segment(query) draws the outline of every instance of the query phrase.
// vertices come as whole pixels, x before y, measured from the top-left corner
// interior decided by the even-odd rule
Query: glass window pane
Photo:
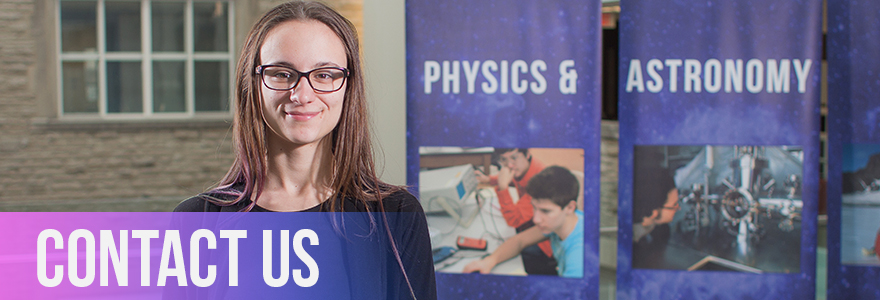
[[[98,113],[98,108],[97,61],[88,61],[84,62],[62,62],[62,83],[63,109],[64,113]]]
[[[152,2],[152,46],[154,52],[184,52],[184,2]]]
[[[105,3],[106,29],[106,47],[107,51],[141,51],[140,2],[108,2]]]
[[[60,1],[61,25],[61,36],[62,52],[97,52],[97,30],[96,1]]]
[[[141,62],[107,62],[106,74],[107,74],[107,113],[134,112],[143,112],[142,95],[142,85]]]
[[[217,62],[195,62],[194,75],[195,73],[195,111],[229,111],[229,77],[228,62],[222,61]]]
[[[183,61],[162,61],[153,63],[153,112],[185,112],[186,108],[185,101],[185,65]]]
[[[218,52],[226,52],[228,48],[228,20],[227,3],[223,2],[217,2],[213,3],[193,3],[194,19],[194,47],[195,51]]]

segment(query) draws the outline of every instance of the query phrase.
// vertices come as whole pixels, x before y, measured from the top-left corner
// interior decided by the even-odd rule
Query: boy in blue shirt
[[[530,180],[526,188],[528,194],[532,196],[532,205],[534,209],[533,221],[535,226],[519,233],[508,239],[503,243],[490,255],[480,260],[469,263],[463,268],[463,273],[478,272],[485,274],[491,272],[495,265],[512,258],[521,252],[523,248],[549,239],[557,262],[557,275],[564,277],[583,278],[583,243],[583,213],[576,208],[580,182],[567,169],[557,166],[552,166],[544,169]]]

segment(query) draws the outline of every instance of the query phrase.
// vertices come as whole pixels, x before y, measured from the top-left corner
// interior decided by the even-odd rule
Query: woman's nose
[[[306,104],[312,102],[314,99],[315,94],[306,77],[300,77],[299,81],[291,91],[290,96],[290,100],[295,103]]]

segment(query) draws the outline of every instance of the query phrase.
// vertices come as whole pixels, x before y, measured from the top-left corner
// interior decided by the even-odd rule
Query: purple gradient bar
[[[267,299],[337,299],[352,298],[356,291],[367,289],[364,295],[382,298],[389,293],[388,285],[377,282],[376,278],[392,280],[394,258],[389,258],[389,244],[377,215],[362,213],[138,213],[88,212],[63,213],[56,212],[3,212],[0,216],[0,272],[0,288],[3,292],[2,299],[189,299],[246,298]],[[112,234],[117,253],[121,252],[121,231],[127,232],[128,266],[126,286],[120,286],[112,260],[108,259],[107,286],[101,286],[101,230],[109,230]],[[290,233],[287,248],[289,270],[284,271],[289,279],[280,287],[270,287],[264,278],[264,233],[271,229],[271,277],[276,278],[283,276],[281,264],[282,232]],[[94,276],[90,284],[83,287],[74,286],[71,279],[69,257],[73,232],[91,234],[94,238],[94,254],[90,255],[85,238],[76,238],[76,278],[86,278],[87,256],[94,259]],[[230,239],[221,235],[221,230],[245,230],[248,237],[238,240],[236,263],[239,272],[230,272]],[[207,239],[197,237],[199,264],[191,264],[191,238],[197,229],[209,229],[216,241],[215,249],[209,249]],[[388,213],[391,233],[396,234],[395,228],[405,228],[413,219],[410,213]],[[55,249],[56,238],[43,239],[45,248],[45,267],[39,267],[40,232],[56,232],[63,249]],[[163,264],[169,270],[184,269],[186,287],[178,287],[178,277],[160,275]],[[208,287],[196,287],[193,276],[208,277],[208,265],[214,266],[215,278]],[[155,231],[156,235],[148,244],[149,255],[143,254],[142,238],[135,238],[135,231]],[[142,259],[149,257],[149,286],[142,286]],[[43,286],[38,278],[42,269],[45,273],[45,283],[61,276],[60,284],[52,287]],[[312,287],[294,280],[298,273],[303,278],[319,277]],[[295,239],[299,232],[314,232],[318,241],[307,238]],[[233,273],[238,276],[238,286],[229,286],[230,278]],[[173,239],[175,233],[179,235],[180,244],[166,244]],[[309,265],[309,258],[318,266],[315,273]],[[194,276],[191,269],[198,266],[198,274]],[[158,286],[164,276],[167,286]],[[60,274],[55,271],[58,265],[64,269]],[[398,241],[398,247],[406,247],[403,242]],[[162,263],[163,257],[168,258],[168,263]],[[399,216],[407,216],[398,223]]]

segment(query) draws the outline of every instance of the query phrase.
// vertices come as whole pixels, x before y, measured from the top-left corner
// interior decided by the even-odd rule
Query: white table
[[[487,240],[487,251],[471,250],[459,250],[452,256],[434,265],[436,271],[447,273],[461,273],[465,265],[481,258],[491,253],[506,239],[516,234],[515,229],[507,225],[500,211],[497,196],[492,188],[484,188],[477,192],[485,197],[480,197],[484,202],[482,206],[477,206],[476,193],[472,194],[461,203],[461,215],[470,215],[478,208],[480,212],[466,228],[447,214],[441,213],[428,214],[427,219],[429,228],[438,234],[432,237],[432,248],[447,246],[457,249],[456,241],[459,236],[474,238],[482,238]],[[526,275],[520,255],[513,258],[495,266],[491,273],[509,275]],[[511,188],[512,195],[516,195],[516,190]]]

